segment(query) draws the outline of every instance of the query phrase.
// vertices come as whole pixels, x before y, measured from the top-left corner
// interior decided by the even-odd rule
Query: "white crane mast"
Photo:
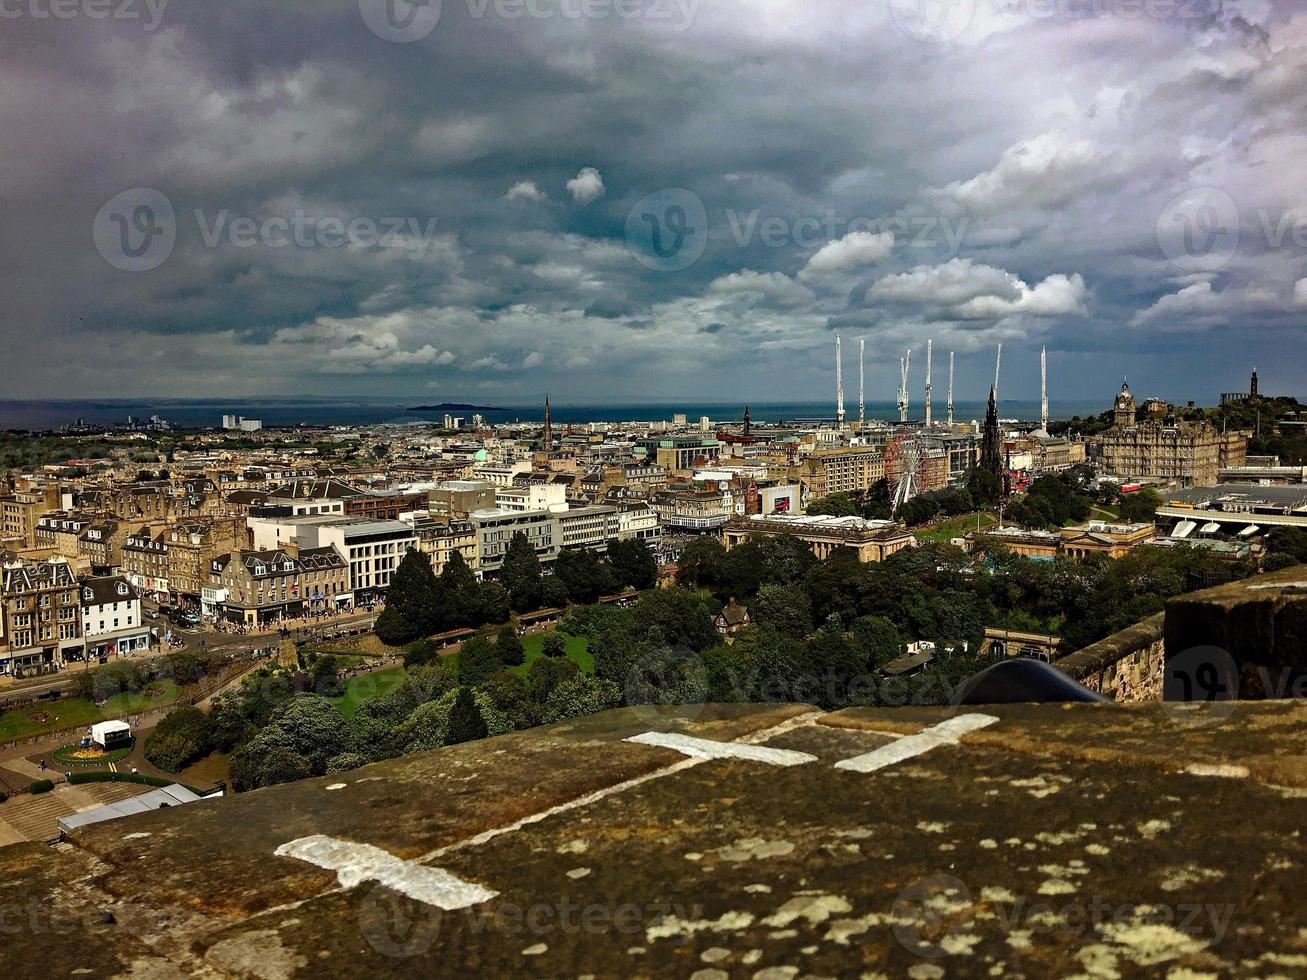
[[[864,362],[865,356],[865,339],[860,338],[859,343],[859,431],[861,432],[865,427],[865,402],[864,398],[865,392]]]
[[[1041,429],[1047,433],[1049,422],[1049,409],[1047,379],[1047,361],[1046,348],[1041,348]]]
[[[933,349],[933,340],[928,340],[926,372],[925,379],[925,427],[930,428],[932,424],[932,371]]]
[[[911,349],[908,349],[905,357],[900,359],[901,377],[899,392],[898,403],[900,422],[908,421],[909,402],[908,379],[910,368]]]
[[[843,430],[845,422],[844,395],[842,376],[842,357],[841,338],[837,333],[836,342],[836,373],[837,395],[837,428]]]
[[[953,396],[954,386],[954,353],[950,351],[949,360],[949,379],[947,397],[947,422],[950,427],[954,424],[954,400]]]

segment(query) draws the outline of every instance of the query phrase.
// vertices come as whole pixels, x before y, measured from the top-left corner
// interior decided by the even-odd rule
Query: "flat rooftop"
[[[736,978],[1021,976],[1166,977],[1301,976],[1307,964],[1307,905],[1300,896],[1307,816],[1307,704],[1238,702],[1211,706],[1021,705],[959,709],[858,709],[829,713],[801,705],[632,708],[391,761],[350,772],[84,827],[57,848],[25,843],[0,850],[0,907],[32,908],[75,925],[55,943],[38,934],[6,943],[5,960],[13,976],[324,977],[458,977],[488,976]]]
[[[1250,505],[1263,503],[1278,507],[1286,507],[1294,510],[1307,509],[1307,486],[1293,485],[1220,484],[1216,486],[1200,487],[1167,491],[1163,493],[1163,502],[1176,502],[1193,506],[1227,503]]]

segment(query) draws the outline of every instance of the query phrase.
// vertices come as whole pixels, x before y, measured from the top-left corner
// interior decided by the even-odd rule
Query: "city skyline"
[[[401,37],[373,16],[383,4],[359,0],[313,5],[234,4],[219,14],[195,5],[161,4],[137,18],[10,18],[0,119],[11,134],[0,192],[0,311],[12,397],[377,394],[504,401],[518,391],[568,390],[573,401],[615,402],[630,397],[827,400],[833,335],[865,343],[868,398],[894,398],[903,349],[956,351],[958,391],[981,399],[994,346],[1007,345],[1011,394],[1039,397],[1038,351],[1047,347],[1053,399],[1106,400],[1125,373],[1158,397],[1201,402],[1240,385],[1257,362],[1269,391],[1301,391],[1307,370],[1283,354],[1307,310],[1307,218],[1293,164],[1305,148],[1292,109],[1307,70],[1306,15],[1284,2],[1185,3],[1136,19],[1105,6],[1095,17],[976,5],[965,24],[921,25],[896,1],[854,12],[764,4],[744,19],[714,4],[638,5],[632,16],[568,16],[561,6],[516,16],[499,5],[445,3]]]

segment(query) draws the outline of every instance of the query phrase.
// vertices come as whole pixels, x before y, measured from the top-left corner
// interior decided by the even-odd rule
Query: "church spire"
[[[545,450],[547,453],[551,451],[553,446],[553,439],[550,403],[548,394],[546,393],[544,415],[544,424],[543,441]]]

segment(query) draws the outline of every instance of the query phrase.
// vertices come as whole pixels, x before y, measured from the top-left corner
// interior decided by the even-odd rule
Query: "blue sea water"
[[[89,424],[106,426],[158,415],[176,428],[219,428],[223,414],[261,419],[267,427],[414,424],[441,420],[444,411],[412,412],[411,407],[433,401],[416,398],[406,403],[393,398],[341,397],[332,398],[234,399],[111,399],[34,401],[0,400],[0,430],[50,431],[83,419]],[[739,420],[743,415],[744,403],[663,401],[619,404],[552,404],[551,413],[554,424],[662,420],[670,421],[677,413],[684,413],[692,424],[705,415],[715,422]],[[834,418],[834,405],[827,402],[797,402],[749,403],[751,418],[756,422],[780,422]],[[540,421],[543,417],[543,403],[526,405],[498,405],[499,410],[481,412],[489,422]],[[1053,402],[1050,413],[1053,418],[1085,417],[1105,410],[1109,405],[1084,402]],[[1038,401],[1005,400],[1000,403],[1000,416],[1006,419],[1038,419]],[[955,406],[956,420],[983,419],[985,404],[978,401],[958,401]],[[897,419],[897,407],[888,401],[867,404],[867,417],[874,419]],[[456,410],[449,413],[469,419],[474,410]],[[943,402],[935,405],[936,419],[944,418]],[[850,405],[847,417],[856,418],[856,405]],[[920,404],[913,406],[915,417],[920,417]]]

